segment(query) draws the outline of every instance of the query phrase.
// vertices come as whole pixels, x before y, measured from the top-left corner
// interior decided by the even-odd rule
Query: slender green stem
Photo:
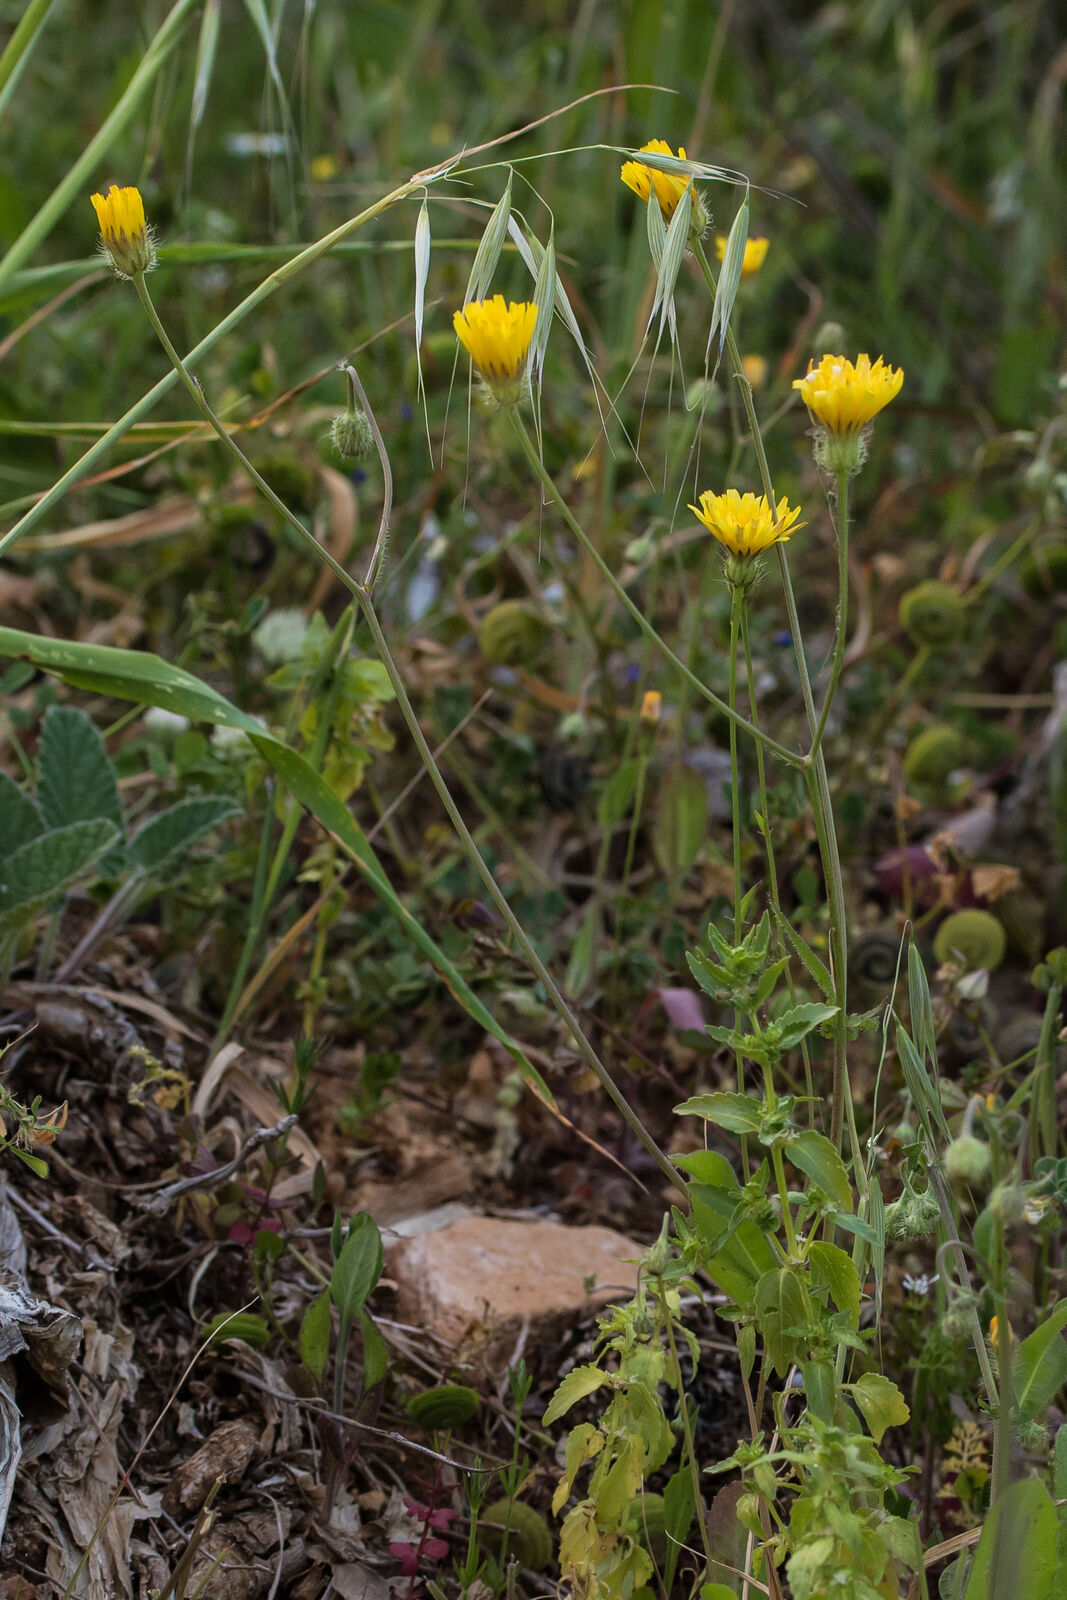
[[[604,580],[639,628],[691,686],[734,724],[762,742],[767,749],[792,766],[802,766],[804,760],[762,732],[757,730],[703,683],[667,645],[630,597],[572,514],[568,505],[541,461],[536,448],[516,409],[511,410],[510,415],[517,436],[537,480],[560,512],[565,522]]]
[[[656,1293],[660,1311],[665,1324],[673,1367],[672,1377],[675,1381],[678,1392],[683,1431],[690,1472],[698,1526],[701,1536],[706,1562],[706,1571],[709,1578],[714,1561],[704,1504],[699,1463],[697,1461],[689,1407],[689,1400],[684,1388],[673,1324],[662,1278],[656,1278]]]
[[[822,708],[808,756],[813,758],[820,752],[824,733],[835,696],[844,662],[847,632],[848,594],[849,575],[848,568],[848,495],[849,477],[847,472],[838,472],[837,477],[837,527],[839,562],[839,594],[834,645],[830,676]]]
[[[822,860],[830,920],[830,945],[837,1011],[833,1024],[833,1076],[831,1138],[840,1152],[846,1104],[853,1144],[857,1184],[865,1194],[868,1185],[858,1140],[847,1072],[847,931],[844,886],[829,784],[823,751],[814,744],[818,723],[800,624],[784,544],[779,541],[776,548],[804,706],[813,746],[802,764],[810,776],[810,792]],[[763,489],[773,520],[777,521],[777,508],[767,456],[757,418],[750,384],[745,376],[735,336],[728,323],[726,330],[726,345],[746,411]],[[716,287],[714,275],[699,239],[692,247],[713,301]]]
[[[729,734],[729,748],[731,771],[731,815],[733,842],[734,937],[736,944],[740,944],[742,937],[742,899],[740,778],[736,723],[731,720]],[[739,632],[744,602],[739,587],[732,588],[731,603],[729,650],[729,702],[731,709],[736,712],[738,646]]]
[[[638,756],[638,763],[631,817],[620,887],[620,901],[626,896],[633,864],[637,835],[641,821],[649,760],[649,749],[643,740]]]
[[[755,745],[760,803],[761,828],[767,869],[769,897],[776,921],[775,940],[785,954],[789,953],[781,937],[781,925],[785,919],[781,905],[774,844],[770,824],[765,758],[762,745]],[[760,724],[751,651],[748,606],[742,610],[741,630],[751,715],[754,725]],[[814,1089],[808,1040],[803,1039],[800,1046],[802,1058],[810,1128],[815,1126]],[[786,967],[786,980],[791,1001],[796,1004],[796,987],[791,969]]]
[[[503,919],[573,1038],[577,1049],[623,1117],[663,1173],[684,1197],[688,1192],[685,1180],[665,1155],[613,1081],[515,915],[487,865],[454,802],[420,726],[375,611],[370,591],[336,562],[262,478],[215,415],[197,383],[189,375],[155,312],[142,276],[133,281],[148,317],[188,392],[231,455],[239,462],[265,497],[319,559],[324,561],[356,599],[370,630],[419,755],[453,825]]]

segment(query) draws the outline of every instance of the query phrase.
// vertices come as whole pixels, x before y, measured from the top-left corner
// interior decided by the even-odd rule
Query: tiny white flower
[[[924,1273],[915,1278],[910,1274],[905,1274],[903,1280],[903,1286],[905,1290],[921,1298],[926,1296],[932,1288],[939,1280],[940,1274],[929,1277]]]

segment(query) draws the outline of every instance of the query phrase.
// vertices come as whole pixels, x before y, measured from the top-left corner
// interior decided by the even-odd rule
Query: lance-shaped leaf
[[[414,243],[415,275],[414,308],[415,342],[418,350],[422,343],[425,308],[425,295],[428,278],[431,248],[431,232],[429,216],[428,200],[424,198],[417,218]]]
[[[494,208],[475,255],[464,296],[464,305],[484,299],[499,261],[508,228],[511,206],[513,172],[509,169],[508,181],[503,196]]]
[[[1015,1400],[1020,1416],[1031,1422],[1050,1404],[1067,1381],[1067,1345],[1062,1332],[1067,1323],[1067,1300],[1061,1300],[1032,1334],[1018,1345],[1013,1364]]]
[[[747,196],[736,215],[729,234],[716,290],[706,354],[710,354],[711,347],[716,331],[719,331],[719,354],[721,354],[742,274],[749,223],[749,207]]]

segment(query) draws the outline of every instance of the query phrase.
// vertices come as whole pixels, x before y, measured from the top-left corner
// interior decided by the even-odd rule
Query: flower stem
[[[567,526],[604,580],[636,624],[691,686],[734,724],[761,742],[780,759],[794,767],[803,766],[803,759],[752,725],[705,685],[668,646],[627,593],[572,514],[568,505],[541,461],[534,443],[515,408],[509,413],[517,436],[535,476],[546,493],[559,510]]]
[[[162,326],[141,275],[133,281],[149,320],[192,399],[230,453],[289,526],[293,528],[318,559],[326,563],[357,601],[369,628],[397,698],[397,702],[425,768],[456,831],[504,921],[573,1038],[576,1048],[665,1177],[685,1196],[688,1192],[685,1180],[662,1151],[608,1073],[514,913],[482,856],[454,801],[425,738],[378,619],[369,588],[357,581],[326,551],[261,477],[210,407],[198,383],[190,376]],[[368,577],[375,575],[373,562]]]
[[[731,815],[733,842],[734,937],[736,944],[740,944],[742,937],[742,898],[740,791],[740,779],[736,723],[731,720],[729,734],[729,748],[731,771]],[[738,645],[741,616],[745,603],[739,589],[736,585],[732,590],[731,604],[729,652],[729,705],[736,712]]]
[[[810,775],[809,788],[822,860],[830,921],[831,960],[837,1010],[833,1023],[833,1071],[831,1137],[839,1152],[841,1145],[846,1102],[858,1185],[865,1194],[867,1182],[858,1141],[854,1134],[855,1122],[847,1071],[847,937],[844,886],[824,752],[814,744],[818,723],[793,589],[783,542],[777,542],[776,549],[803,700],[813,743],[802,764]],[[767,457],[754,405],[751,386],[745,376],[735,336],[728,322],[724,337],[747,416],[764,493],[773,519],[777,523],[776,501]],[[713,302],[716,289],[715,277],[699,239],[692,247]]]
[[[838,472],[837,477],[837,528],[839,563],[839,594],[834,645],[830,676],[822,709],[809,751],[809,757],[814,758],[820,751],[827,722],[835,696],[844,662],[847,628],[848,598],[848,493],[849,477],[847,472]]]

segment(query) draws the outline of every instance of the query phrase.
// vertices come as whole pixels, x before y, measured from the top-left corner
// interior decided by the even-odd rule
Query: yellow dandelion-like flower
[[[746,560],[778,543],[785,543],[804,523],[797,523],[801,513],[800,507],[791,509],[785,497],[778,501],[776,522],[766,497],[729,489],[720,496],[708,491],[701,494],[699,504],[688,507],[731,555]]]
[[[741,274],[743,279],[755,275],[763,265],[769,246],[769,239],[762,236],[749,237],[746,242]],[[724,259],[727,242],[726,235],[717,235],[715,240],[717,258],[721,263]]]
[[[885,366],[880,356],[873,364],[867,354],[860,354],[855,365],[843,356],[824,355],[816,366],[813,362],[805,377],[794,381],[793,387],[799,389],[812,417],[833,433],[852,433],[864,428],[900,391],[904,378],[903,370]]]
[[[657,691],[649,690],[644,694],[640,711],[640,720],[653,727],[660,720],[662,708],[662,694]]]
[[[454,330],[499,404],[514,405],[523,396],[526,362],[538,315],[539,308],[533,303],[506,303],[502,295],[497,294],[490,300],[470,302],[453,316]]]
[[[621,166],[621,180],[647,203],[651,192],[655,192],[664,221],[670,223],[685,191],[693,181],[691,177],[664,172],[631,159]],[[672,157],[675,153],[664,140],[655,139],[641,146],[642,150]],[[684,147],[679,147],[677,154],[680,160],[687,160]]]
[[[142,198],[137,188],[111,185],[106,196],[94,194],[90,197],[98,219],[103,249],[116,273],[124,278],[134,278],[152,269],[156,263],[156,254],[150,230],[146,222]]]

